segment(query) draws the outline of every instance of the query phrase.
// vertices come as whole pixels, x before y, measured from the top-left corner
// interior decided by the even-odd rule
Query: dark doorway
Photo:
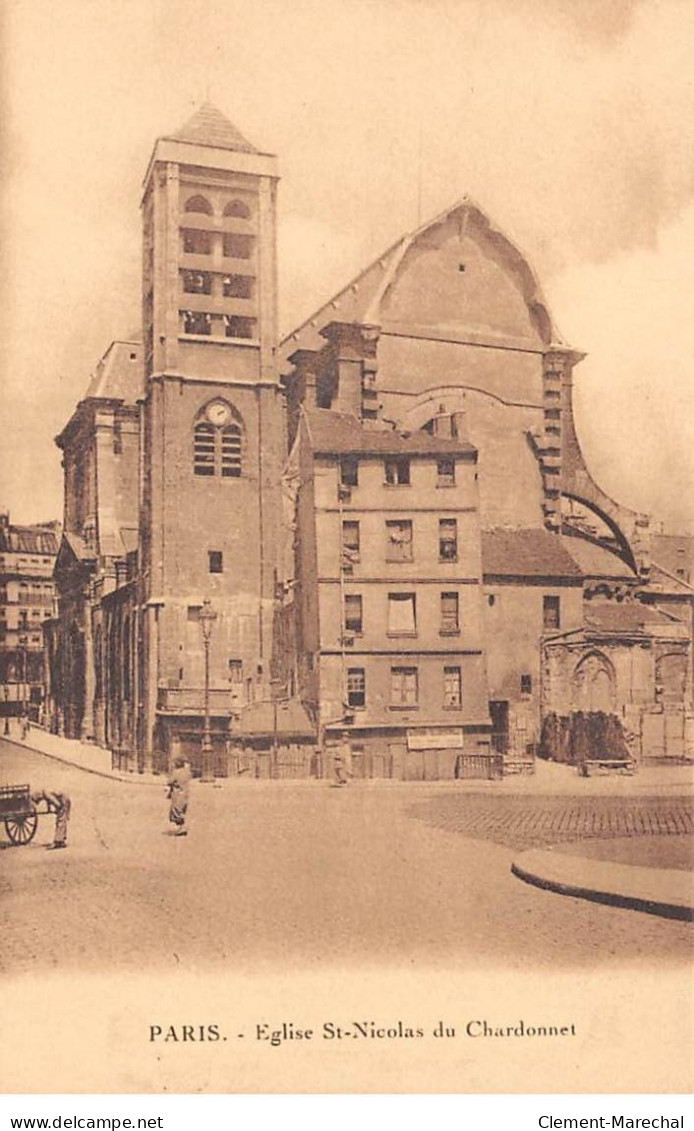
[[[502,754],[506,754],[508,750],[509,730],[509,705],[508,701],[489,701],[489,707],[492,724],[492,749],[496,752]]]

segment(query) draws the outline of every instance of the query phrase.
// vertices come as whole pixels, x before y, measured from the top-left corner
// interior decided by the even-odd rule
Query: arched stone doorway
[[[572,685],[572,705],[574,711],[614,713],[616,704],[616,682],[614,669],[610,661],[602,653],[592,652],[581,658],[574,671]]]

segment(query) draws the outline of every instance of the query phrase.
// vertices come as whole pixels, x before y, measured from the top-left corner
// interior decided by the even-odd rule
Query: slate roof
[[[389,429],[366,429],[356,417],[324,409],[308,410],[304,417],[313,451],[317,454],[386,455],[390,454],[433,455],[439,453],[449,455],[476,455],[476,448],[466,440],[435,437],[424,431],[404,433]]]
[[[178,131],[166,136],[166,140],[177,140],[210,147],[250,153],[259,152],[218,109],[209,103],[204,103]]]
[[[587,628],[593,628],[606,632],[625,633],[646,633],[650,627],[661,625],[671,627],[675,624],[681,623],[676,618],[666,615],[656,608],[633,601],[619,603],[611,601],[592,601],[585,604],[584,620]]]
[[[49,529],[32,526],[10,526],[0,529],[0,551],[14,553],[27,553],[37,555],[56,555],[58,550],[58,533],[53,529]]]
[[[580,580],[583,576],[580,567],[565,547],[564,540],[544,529],[515,529],[498,528],[482,531],[482,564],[484,576],[526,577],[551,577]]]
[[[113,341],[98,363],[85,394],[85,399],[96,398],[104,398],[121,400],[133,405],[143,393],[143,347],[139,341]]]

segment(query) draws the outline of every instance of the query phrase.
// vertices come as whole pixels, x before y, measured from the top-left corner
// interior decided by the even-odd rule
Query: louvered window
[[[218,475],[224,478],[240,478],[242,473],[242,430],[240,425],[234,422],[226,425],[218,425],[209,420],[203,420],[195,424],[193,432],[193,470],[195,475],[209,477]],[[227,408],[227,418],[231,414]]]
[[[238,425],[233,424],[223,428],[221,432],[221,473],[223,477],[241,477],[241,431]]]
[[[206,422],[199,422],[194,429],[194,447],[193,464],[194,474],[200,476],[213,476],[215,472],[216,427],[210,423]]]

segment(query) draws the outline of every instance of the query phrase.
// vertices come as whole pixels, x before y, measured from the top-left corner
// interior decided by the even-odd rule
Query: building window
[[[238,685],[243,684],[243,663],[241,659],[229,659],[229,679],[231,684]]]
[[[448,666],[444,668],[444,700],[443,704],[445,708],[452,708],[459,709],[462,704],[462,691],[461,668],[458,666]]]
[[[191,623],[199,623],[200,606],[197,605],[193,606],[187,606],[187,621]]]
[[[216,430],[214,425],[205,421],[195,424],[193,438],[193,466],[194,474],[198,476],[214,476],[215,470]]]
[[[235,233],[225,233],[223,236],[223,257],[247,260],[251,258],[253,245],[253,237],[248,235]]]
[[[210,272],[183,271],[183,289],[186,293],[210,295],[212,290],[212,276]]]
[[[236,478],[241,476],[241,430],[238,425],[233,424],[221,429],[221,477],[232,477]]]
[[[195,475],[209,477],[219,474],[223,477],[240,478],[242,470],[242,432],[239,424],[234,423],[221,427],[209,420],[202,420],[195,424],[193,431],[193,470]],[[231,412],[229,407],[220,402],[212,406],[212,410],[218,411],[222,419],[229,419]]]
[[[208,559],[209,571],[210,573],[221,574],[223,571],[223,552],[214,550],[216,551],[208,551]]]
[[[187,200],[184,207],[185,212],[201,213],[211,216],[213,211],[210,203],[203,195],[195,195]]]
[[[411,520],[395,520],[386,522],[386,561],[413,561],[413,525]]]
[[[395,458],[386,459],[384,467],[385,475],[385,484],[393,486],[410,485],[410,462],[408,458],[399,457]]]
[[[361,595],[353,594],[346,594],[344,600],[344,625],[347,632],[358,634],[362,634],[362,599]]]
[[[416,597],[414,593],[388,593],[388,625],[387,629],[388,635],[403,635],[412,636],[416,634]]]
[[[443,459],[437,461],[437,485],[441,487],[455,486],[455,460],[451,459]]]
[[[253,339],[255,332],[255,319],[233,315],[224,315],[225,335],[227,337],[241,339]]]
[[[560,597],[546,594],[543,598],[543,625],[545,630],[558,630],[560,627]]]
[[[456,634],[459,632],[459,596],[457,592],[443,592],[441,595],[440,614],[441,612],[440,629],[440,633],[445,635]]]
[[[521,675],[520,679],[521,689],[521,695],[532,695],[532,676],[526,673]]]
[[[180,312],[182,320],[182,329],[185,334],[192,334],[209,336],[211,333],[212,316],[208,313],[185,310]]]
[[[348,668],[347,673],[347,703],[350,708],[364,708],[366,703],[365,676],[365,670],[362,668]]]
[[[248,299],[252,298],[254,280],[252,276],[242,275],[225,275],[223,278],[223,293],[225,297]]]
[[[340,460],[340,482],[342,486],[349,487],[356,487],[358,484],[358,460],[353,457],[345,457]]]
[[[456,561],[458,555],[457,532],[457,520],[453,519],[443,519],[439,521],[439,557],[440,561]]]
[[[244,202],[237,199],[228,202],[224,207],[223,216],[228,217],[246,219],[250,219],[251,214],[250,209]]]
[[[360,561],[360,526],[358,521],[343,521],[342,526],[342,561],[344,566],[349,566]]]
[[[418,703],[418,669],[414,667],[392,667],[391,672],[391,707],[415,707]]]
[[[204,255],[210,255],[212,251],[212,235],[210,232],[196,229],[182,229],[183,252],[187,254]]]

